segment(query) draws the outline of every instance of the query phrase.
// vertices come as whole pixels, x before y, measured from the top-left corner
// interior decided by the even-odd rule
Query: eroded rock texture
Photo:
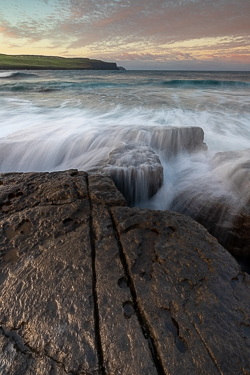
[[[219,245],[215,239],[209,235],[205,229],[195,222],[176,213],[168,212],[121,208],[113,208],[111,211],[118,230],[118,235],[126,261],[128,274],[139,308],[154,341],[161,361],[164,373],[179,374],[223,374],[248,373],[250,369],[249,351],[250,347],[250,336],[245,334],[249,327],[249,297],[242,294],[249,293],[250,283],[249,275],[240,273],[238,266],[232,259],[231,255]],[[242,302],[244,314],[238,305]]]
[[[90,208],[86,178],[86,174],[73,172],[69,173],[19,174],[12,174],[2,177],[1,196],[2,211],[1,216],[1,302],[0,313],[1,331],[3,343],[1,363],[2,373],[17,374],[35,374],[38,367],[41,374],[47,374],[55,368],[60,369],[61,373],[98,373],[98,357],[96,345],[93,289],[92,254],[90,239]]]
[[[128,204],[130,205],[151,198],[159,189],[163,183],[163,168],[159,158],[149,146],[132,143],[128,144],[122,144],[110,153],[105,167],[102,169],[104,173],[109,174],[117,187],[119,191],[121,191],[126,198]]]
[[[237,263],[204,228],[190,219],[176,213],[134,209],[130,209],[110,178],[71,170],[72,171],[50,173],[4,174],[0,175],[0,241],[1,245],[0,260],[0,374],[63,374],[132,374],[250,374],[250,280],[248,275],[240,272]]]

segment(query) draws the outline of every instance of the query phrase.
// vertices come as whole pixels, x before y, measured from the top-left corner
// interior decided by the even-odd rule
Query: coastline
[[[66,58],[54,56],[32,55],[8,55],[0,54],[0,70],[119,70],[116,63],[86,58]]]
[[[111,67],[103,68],[80,68],[76,67],[70,68],[65,68],[47,67],[35,67],[31,66],[27,67],[28,66],[23,67],[21,66],[15,67],[11,66],[3,67],[0,66],[0,71],[7,71],[12,70],[10,71],[23,70],[35,70],[42,71],[42,70],[46,71],[51,70],[66,71],[75,70],[73,71],[80,70],[86,71],[97,70],[116,70],[114,71],[120,70],[117,68],[109,68]]]

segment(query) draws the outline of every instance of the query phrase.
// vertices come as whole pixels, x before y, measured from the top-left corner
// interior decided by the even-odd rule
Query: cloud
[[[221,56],[231,56],[232,61],[239,58],[241,62],[249,55],[250,33],[249,19],[250,15],[250,0],[244,0],[182,0],[116,0],[111,1],[103,0],[32,0],[28,0],[32,6],[25,12],[20,8],[21,16],[6,16],[2,9],[0,20],[0,33],[13,44],[18,40],[27,41],[38,48],[45,40],[48,48],[53,48],[72,55],[83,53],[89,53],[90,57],[116,56],[127,61],[177,61],[200,61],[212,56],[217,59]],[[42,12],[34,9],[36,3],[43,4]]]
[[[0,32],[4,37],[9,38],[19,38],[19,29],[10,25],[6,22],[2,22],[1,24],[0,22]]]
[[[93,32],[100,28],[104,33],[114,31],[120,35],[126,35],[131,34],[138,39],[143,37],[154,38],[161,42],[167,42],[179,40],[191,39],[199,37],[236,35],[241,35],[249,32],[250,1],[240,0],[236,2],[230,0],[226,1],[217,0],[183,1],[163,1],[135,0],[133,1],[123,0],[119,2],[90,1],[70,0],[70,6],[67,8],[68,1],[61,0],[60,6],[64,7],[69,19],[72,24],[77,24],[84,29],[85,24]]]
[[[202,39],[206,48],[211,48],[204,39],[222,38],[230,36],[230,40],[223,44],[249,45],[249,27],[250,1],[240,0],[236,3],[232,1],[205,0],[185,1],[158,1],[138,0],[133,2],[122,0],[118,2],[94,2],[89,0],[85,3],[77,0],[71,0],[69,8],[63,10],[68,13],[67,22],[62,25],[62,29],[72,36],[72,42],[67,45],[67,49],[80,49],[85,46],[99,54],[105,51],[113,52],[120,49],[125,50],[129,53],[167,49],[173,44],[179,42],[185,42],[183,49],[190,48],[186,42]],[[223,43],[220,41],[220,49]]]
[[[195,61],[196,59],[189,54],[188,53],[174,52],[170,52],[172,53],[162,54],[157,54],[143,53],[139,54],[133,53],[124,53],[121,55],[117,55],[116,58],[119,62],[119,60],[128,61],[136,61],[134,60],[143,61],[161,61],[161,62],[185,60],[191,61]]]

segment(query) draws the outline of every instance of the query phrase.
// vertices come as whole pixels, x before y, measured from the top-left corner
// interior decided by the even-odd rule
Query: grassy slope
[[[55,57],[47,56],[25,55],[8,55],[0,54],[0,69],[16,69],[14,68],[23,69],[93,69],[92,62],[97,62],[105,64],[109,63],[104,63],[98,60],[91,60],[87,58],[71,58]]]

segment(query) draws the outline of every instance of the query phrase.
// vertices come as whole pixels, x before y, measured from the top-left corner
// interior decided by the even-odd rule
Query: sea
[[[136,135],[143,130],[153,137],[154,129],[169,128],[201,127],[204,132],[204,141],[209,149],[205,152],[195,153],[181,153],[167,158],[156,146],[154,150],[159,156],[164,169],[164,183],[158,193],[153,197],[145,201],[135,202],[137,206],[164,210],[172,207],[176,194],[198,185],[197,181],[206,181],[201,187],[201,193],[212,192],[224,195],[223,187],[211,173],[211,164],[217,152],[236,151],[250,149],[250,72],[164,71],[29,71],[0,71],[0,172],[55,171],[75,168],[86,171],[97,171],[111,151],[119,145],[131,141],[131,133],[137,139]],[[220,179],[226,175],[223,171]]]

